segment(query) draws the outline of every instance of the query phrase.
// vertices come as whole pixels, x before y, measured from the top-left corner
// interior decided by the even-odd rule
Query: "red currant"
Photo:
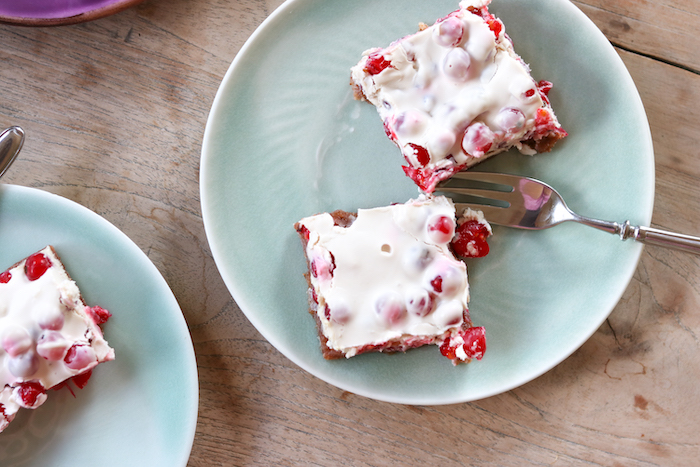
[[[11,280],[12,276],[11,272],[8,270],[9,271],[4,271],[4,272],[0,274],[0,283],[7,283]]]
[[[490,233],[487,227],[476,220],[468,220],[460,225],[457,229],[455,236],[451,244],[454,251],[458,256],[465,257],[481,257],[486,256],[489,252],[489,246],[486,240]]]
[[[495,135],[491,129],[483,123],[477,122],[470,125],[466,130],[463,137],[462,146],[463,150],[468,154],[474,157],[481,157],[490,150],[495,140]]]
[[[540,80],[537,84],[537,85],[539,92],[545,96],[549,96],[548,95],[553,86],[553,84],[552,83],[545,80]]]
[[[494,33],[494,34],[497,40],[503,28],[503,24],[499,20],[495,18],[490,18],[492,19],[487,20],[488,25],[490,30]]]
[[[20,383],[18,390],[18,394],[22,401],[25,406],[29,407],[33,407],[36,403],[38,398],[43,394],[45,394],[45,389],[40,383],[36,382],[29,381]]]
[[[386,60],[380,53],[376,53],[376,52],[369,55],[366,63],[364,69],[367,73],[371,75],[375,75],[380,73],[391,65],[390,61]]]
[[[444,341],[440,347],[440,351],[442,355],[451,360],[453,360],[457,357],[455,352],[456,348],[451,346],[450,343],[451,343],[451,339],[449,338]]]
[[[436,293],[441,293],[442,291],[442,283],[443,279],[442,277],[438,275],[431,280],[430,283]]]
[[[88,307],[85,309],[87,313],[97,325],[104,324],[112,315],[110,312],[98,306]]]
[[[28,279],[32,281],[39,279],[52,265],[50,259],[40,252],[38,252],[28,257],[25,263],[25,273]]]
[[[407,143],[413,150],[417,160],[420,165],[424,167],[430,162],[430,155],[426,148],[422,146],[412,143]]]
[[[311,262],[311,273],[313,277],[318,278],[322,280],[329,280],[333,277],[333,273],[335,266],[333,262],[327,262],[324,258],[320,257],[315,257]]]
[[[308,242],[310,237],[310,232],[307,227],[303,226],[300,226],[299,231],[301,234],[305,242]]]
[[[429,220],[427,227],[430,238],[437,243],[448,243],[454,235],[455,229],[455,223],[453,219],[447,216],[439,215]]]
[[[432,312],[434,303],[433,302],[433,298],[429,292],[421,287],[408,292],[406,296],[406,301],[405,305],[408,312],[421,317],[426,316]]]
[[[92,372],[92,370],[90,370],[86,372],[75,376],[71,379],[73,382],[78,388],[82,389],[86,386],[88,381],[91,376]]]
[[[379,297],[375,303],[375,310],[379,316],[381,316],[388,324],[396,324],[403,320],[406,314],[406,308],[403,299],[395,292],[389,292]]]
[[[85,368],[96,360],[96,356],[94,351],[90,346],[82,344],[75,344],[69,348],[64,358],[64,361],[67,367],[74,370],[79,370]]]
[[[63,336],[61,333],[54,331],[46,331],[40,335],[37,341],[36,349],[38,355],[47,360],[56,361],[63,359],[68,347],[69,343]]]
[[[463,36],[464,30],[462,23],[460,20],[454,17],[449,17],[440,23],[435,30],[435,41],[439,44],[446,47],[453,46],[457,46],[461,41]]]
[[[464,341],[463,348],[468,359],[475,358],[478,360],[482,359],[486,350],[485,327],[471,327],[462,332],[461,334]]]
[[[451,360],[457,359],[457,348],[462,347],[467,359],[473,359],[482,360],[486,350],[485,327],[472,327],[460,332],[460,336],[463,343],[453,344],[451,337],[445,340],[440,347],[440,351],[442,355]]]

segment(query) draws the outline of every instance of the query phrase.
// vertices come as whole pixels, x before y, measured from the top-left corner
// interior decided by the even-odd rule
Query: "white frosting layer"
[[[434,337],[461,326],[469,295],[466,266],[454,257],[448,247],[455,230],[455,210],[451,201],[444,197],[421,197],[403,204],[358,211],[356,220],[348,227],[335,226],[331,214],[321,214],[303,219],[298,223],[310,231],[306,254],[310,264],[310,280],[318,302],[317,312],[330,348],[341,351],[349,358],[364,346],[381,344],[402,337]]]
[[[495,32],[482,17],[467,10],[471,6],[479,8],[488,5],[488,0],[462,1],[459,10],[424,30],[399,40],[384,49],[376,48],[365,51],[359,63],[351,69],[352,81],[360,87],[366,99],[376,106],[388,132],[412,167],[433,171],[456,166],[472,166],[481,159],[514,146],[526,153],[533,154],[533,149],[520,143],[530,137],[535,129],[538,109],[549,106],[542,98],[527,66],[514,51],[500,20],[493,19]],[[378,73],[372,74],[366,68],[378,55],[391,64]],[[425,148],[429,156],[429,161],[416,150],[415,145]]]
[[[484,226],[488,231],[490,236],[493,233],[491,225],[486,220],[482,211],[469,208],[466,208],[459,216],[457,220],[459,225],[467,221],[473,220]]]
[[[30,280],[25,272],[25,260],[4,273],[6,282],[0,279],[0,389],[0,402],[7,417],[11,417],[21,407],[27,407],[18,395],[18,388],[21,382],[39,382],[43,388],[48,389],[74,376],[89,371],[99,363],[114,359],[114,352],[105,340],[99,327],[88,314],[86,305],[82,301],[78,287],[68,276],[61,263],[49,246],[41,251],[52,264],[38,279]],[[47,396],[41,395],[35,404],[27,408],[34,408],[42,404]],[[0,412],[0,432],[3,417]],[[70,350],[72,356],[66,357]]]

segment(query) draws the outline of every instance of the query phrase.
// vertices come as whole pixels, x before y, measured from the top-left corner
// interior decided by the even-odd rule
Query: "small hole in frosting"
[[[391,245],[387,244],[383,244],[381,247],[381,251],[386,254],[389,255],[392,253],[392,249]]]

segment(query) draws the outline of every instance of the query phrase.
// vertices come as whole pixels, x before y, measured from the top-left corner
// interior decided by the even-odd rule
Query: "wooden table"
[[[0,126],[21,125],[28,135],[21,157],[2,181],[42,189],[70,198],[102,215],[126,233],[158,267],[176,295],[192,333],[199,368],[201,399],[197,429],[189,466],[240,465],[484,465],[697,465],[700,454],[700,389],[700,257],[657,248],[647,248],[621,301],[593,337],[568,359],[545,375],[515,390],[477,402],[437,407],[396,405],[367,399],[335,388],[299,369],[261,337],[239,310],[219,276],[208,247],[201,218],[198,185],[200,149],[206,118],[221,78],[244,41],[281,2],[277,0],[147,0],[139,6],[107,18],[80,25],[42,29],[0,26]],[[653,226],[700,235],[700,2],[696,0],[666,0],[654,3],[619,0],[585,0],[574,2],[610,39],[634,78],[649,116],[656,154],[656,195]]]

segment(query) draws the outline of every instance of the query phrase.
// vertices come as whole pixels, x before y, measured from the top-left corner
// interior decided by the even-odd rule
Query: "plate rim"
[[[109,16],[123,11],[139,4],[145,0],[114,0],[110,4],[95,8],[86,11],[75,15],[58,17],[30,17],[6,15],[0,15],[0,23],[19,26],[34,27],[45,27],[71,25],[91,21]]]

